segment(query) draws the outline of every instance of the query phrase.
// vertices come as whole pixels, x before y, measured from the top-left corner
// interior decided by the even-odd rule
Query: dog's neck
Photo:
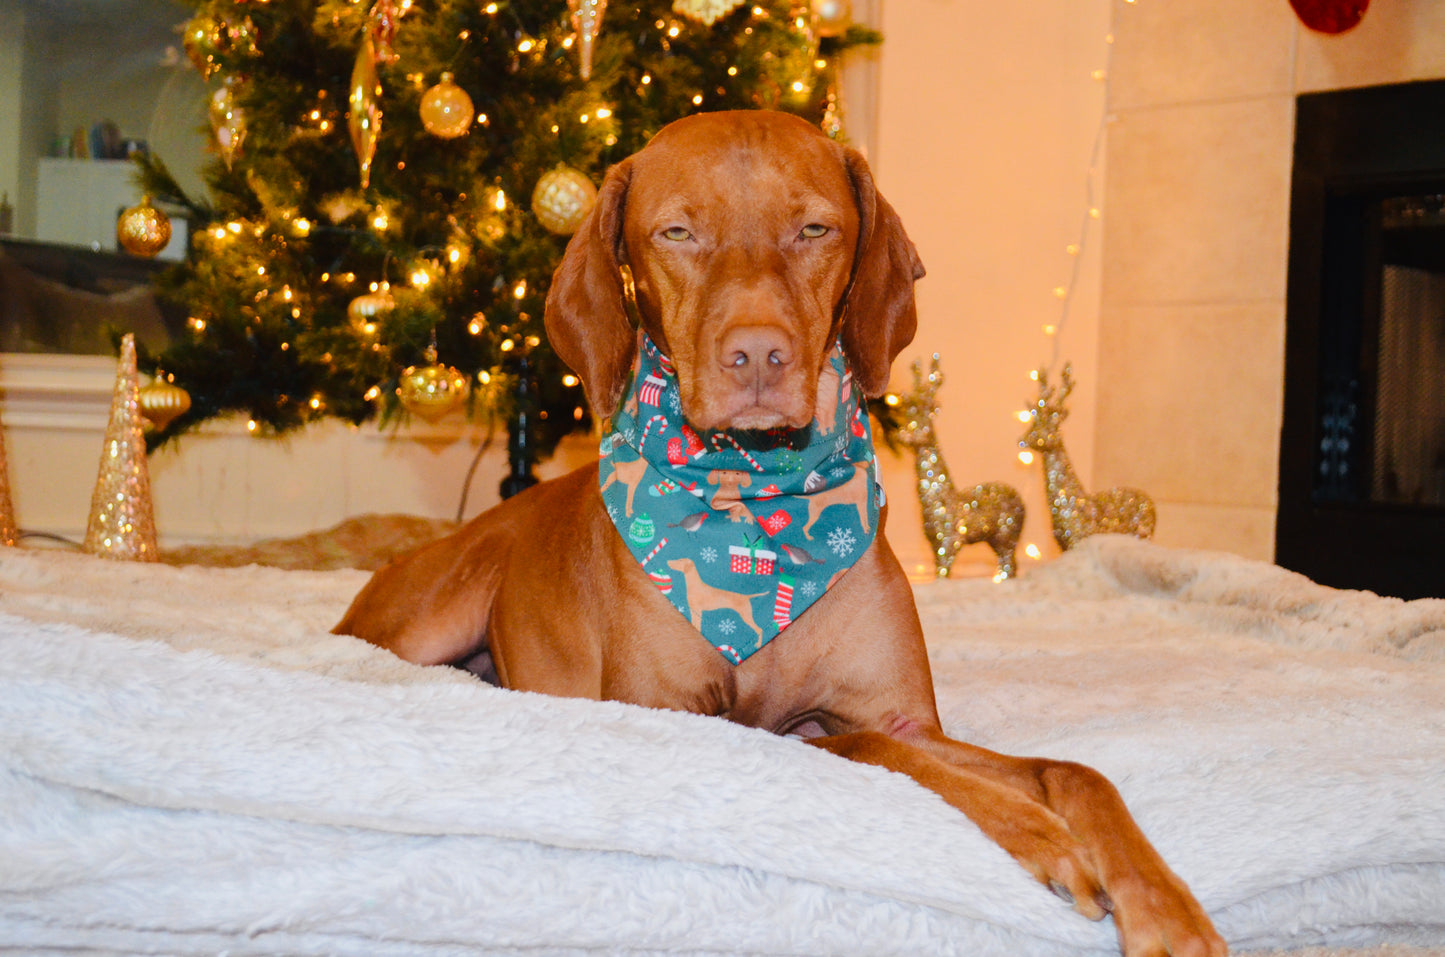
[[[606,424],[601,449],[600,487],[609,515],[638,562],[673,604],[729,661],[740,662],[781,632],[866,550],[876,532],[881,490],[877,486],[869,423],[840,346],[825,363],[818,414],[809,429],[760,432],[695,431],[684,420],[676,375],[667,357],[643,334],[631,384],[616,415]]]

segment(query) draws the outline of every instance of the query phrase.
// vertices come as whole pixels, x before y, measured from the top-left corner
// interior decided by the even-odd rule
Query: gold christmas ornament
[[[208,79],[220,67],[217,61],[224,36],[224,31],[214,18],[207,14],[198,14],[185,24],[182,37],[184,49],[191,62],[204,79]]]
[[[445,139],[458,138],[466,133],[475,114],[473,103],[466,91],[455,84],[453,74],[444,71],[440,77],[440,82],[426,91],[421,100],[419,112],[424,128],[433,135]]]
[[[677,13],[698,21],[710,27],[720,18],[725,16],[743,4],[744,0],[675,0],[672,9]]]
[[[594,43],[600,31],[608,0],[568,0],[572,25],[576,35],[576,41],[579,48],[579,74],[584,81],[590,78]]]
[[[260,52],[257,43],[257,30],[255,24],[249,16],[245,16],[238,22],[232,22],[225,24],[225,29],[228,47],[232,53],[250,57],[258,56]]]
[[[209,116],[215,139],[217,149],[229,169],[241,147],[247,132],[244,112],[235,104],[234,95],[237,78],[228,76],[212,95],[209,106]]]
[[[852,21],[851,3],[847,0],[811,0],[811,10],[814,31],[820,36],[827,37],[839,36],[845,33]]]
[[[355,215],[368,209],[369,205],[362,194],[358,191],[345,191],[326,195],[318,203],[318,208],[322,210],[333,224],[340,224]]]
[[[191,405],[191,396],[186,390],[161,376],[160,375],[138,391],[138,406],[142,415],[158,430],[162,430],[178,417],[188,411]]]
[[[1131,534],[1143,539],[1152,537],[1156,521],[1155,505],[1144,491],[1126,487],[1111,488],[1093,495],[1086,493],[1073,469],[1064,447],[1061,425],[1067,414],[1063,403],[1074,386],[1070,364],[1063,369],[1061,388],[1056,391],[1048,386],[1046,370],[1038,372],[1039,398],[1028,414],[1029,428],[1019,443],[1020,447],[1041,453],[1054,538],[1061,550],[1068,550],[1087,537],[1100,533]]]
[[[470,387],[469,377],[452,367],[438,363],[435,345],[427,349],[424,366],[412,366],[403,371],[396,391],[403,407],[430,423],[435,423],[462,405],[466,400]]]
[[[112,559],[154,562],[158,560],[156,532],[139,400],[134,335],[126,334],[122,341],[117,377],[83,548],[89,554]]]
[[[590,179],[579,170],[560,164],[540,177],[534,191],[531,202],[533,211],[544,228],[558,235],[572,235],[596,202],[597,189]]]
[[[379,104],[381,90],[376,69],[376,52],[370,34],[364,36],[358,51],[350,81],[349,96],[348,127],[360,168],[360,182],[362,189],[368,188],[372,162],[375,156],[383,114]]]
[[[964,544],[987,543],[996,556],[995,582],[1014,577],[1017,570],[1015,555],[1025,518],[1025,508],[1017,491],[1009,485],[996,482],[984,483],[968,488],[955,487],[940,450],[932,421],[938,409],[936,398],[944,380],[939,368],[939,356],[935,353],[928,376],[923,376],[921,360],[912,363],[914,390],[898,398],[902,421],[897,439],[913,450],[925,534],[933,548],[937,577],[948,578],[958,551]]]
[[[377,317],[395,307],[395,299],[390,293],[388,284],[382,282],[376,291],[363,294],[353,299],[348,305],[348,317],[359,326],[376,321]]]
[[[3,424],[0,424],[0,546],[17,546],[19,536],[11,496],[8,477],[8,465],[5,448]]]
[[[393,45],[402,13],[391,0],[378,0],[370,12],[370,34],[373,41],[376,62],[391,63],[399,59],[399,55],[395,52]]]
[[[152,206],[150,196],[145,196],[139,205],[127,209],[117,218],[117,240],[121,247],[133,255],[151,259],[164,249],[171,238],[172,228],[169,218],[164,212]]]

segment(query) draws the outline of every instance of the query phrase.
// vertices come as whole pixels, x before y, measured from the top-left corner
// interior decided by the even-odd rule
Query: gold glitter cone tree
[[[119,560],[158,561],[158,552],[139,392],[134,336],[127,333],[122,342],[117,377],[84,544],[85,551],[97,556]]]
[[[3,422],[0,422],[0,546],[15,546],[18,541],[18,530],[15,519],[9,484],[7,459],[4,439]]]

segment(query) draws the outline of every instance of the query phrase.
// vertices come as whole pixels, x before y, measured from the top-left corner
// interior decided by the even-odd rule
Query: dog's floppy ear
[[[865,157],[853,149],[846,149],[845,161],[857,202],[860,219],[858,244],[850,287],[843,305],[841,336],[856,380],[869,398],[884,394],[892,361],[913,338],[917,323],[913,283],[924,276],[925,270],[895,211],[877,191]]]
[[[604,418],[616,412],[636,348],[636,334],[625,311],[620,270],[623,261],[623,217],[631,170],[629,161],[625,160],[608,170],[595,204],[572,237],[553,276],[546,301],[544,321],[550,343],[559,358],[581,378],[593,410]]]

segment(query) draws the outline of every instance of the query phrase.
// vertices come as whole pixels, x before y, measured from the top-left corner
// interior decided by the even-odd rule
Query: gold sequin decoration
[[[1074,384],[1070,364],[1065,364],[1060,387],[1056,390],[1048,385],[1046,369],[1038,373],[1039,398],[1029,413],[1029,427],[1018,445],[1040,453],[1045,471],[1045,483],[1054,538],[1060,549],[1067,551],[1089,536],[1100,533],[1132,534],[1144,540],[1152,537],[1156,522],[1155,506],[1150,496],[1140,490],[1127,487],[1114,487],[1092,495],[1085,491],[1072,466],[1064,446],[1061,425],[1067,414],[1064,403]]]
[[[83,548],[88,553],[110,559],[152,562],[158,560],[157,541],[139,395],[134,336],[128,333],[122,341],[117,378]]]
[[[1016,551],[1025,518],[1025,509],[1018,491],[1003,482],[988,482],[963,489],[955,488],[937,442],[933,421],[938,408],[936,396],[943,383],[938,354],[933,354],[930,371],[925,378],[920,360],[913,363],[914,390],[898,398],[902,422],[897,439],[913,450],[925,536],[933,547],[936,575],[948,578],[960,547],[968,544],[987,543],[996,556],[996,582],[1016,576]]]
[[[7,460],[4,440],[3,423],[0,423],[0,546],[15,546],[18,541],[18,533],[10,491]]]

